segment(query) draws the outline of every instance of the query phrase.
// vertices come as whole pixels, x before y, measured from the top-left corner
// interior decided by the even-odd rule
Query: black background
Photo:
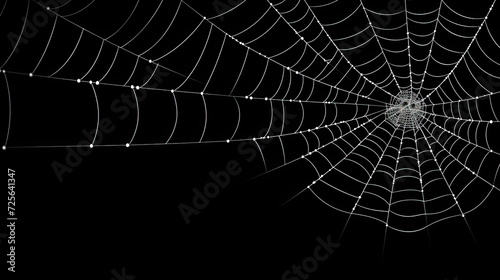
[[[97,147],[60,183],[52,167],[54,161],[63,162],[68,153],[64,146],[81,139],[82,128],[92,129],[95,117],[95,105],[90,86],[23,75],[8,75],[13,100],[13,119],[8,149],[1,152],[2,167],[16,170],[16,276],[20,279],[39,277],[50,279],[113,279],[112,270],[120,271],[125,266],[127,274],[140,279],[195,279],[199,278],[228,279],[281,279],[283,272],[312,254],[317,245],[316,238],[330,236],[336,243],[346,222],[347,215],[336,212],[320,202],[308,191],[281,206],[310,182],[311,167],[303,162],[251,179],[265,171],[260,156],[252,160],[238,152],[238,143],[228,143],[145,146],[124,148],[135,121],[133,117],[127,118],[117,132],[104,136],[106,143],[121,143],[115,147]],[[499,192],[494,192],[481,207],[467,216],[471,231],[461,218],[449,219],[418,233],[405,234],[389,230],[385,238],[385,226],[369,219],[353,216],[349,222],[338,249],[311,275],[309,279],[455,279],[475,279],[498,276],[499,243],[498,210]],[[193,188],[199,189],[212,180],[208,173],[223,171],[230,160],[238,162],[242,172],[231,178],[229,186],[221,191],[200,214],[191,216],[191,222],[187,226],[178,208],[180,203],[192,204]],[[45,45],[43,39],[35,38],[15,56],[15,62],[6,66],[27,74],[34,60],[31,50],[40,51]],[[10,4],[6,14],[2,15],[2,34],[12,29],[19,30],[26,3]],[[109,34],[104,26],[95,26],[94,19],[82,17],[75,20],[99,34]],[[119,12],[121,4],[107,5],[99,3],[101,15],[110,17]],[[213,2],[191,3],[202,14],[215,15]],[[141,125],[148,131],[144,139],[158,131],[162,139],[168,134],[157,124]],[[109,90],[109,96],[100,95],[103,107],[109,108],[109,103],[123,92]],[[1,239],[2,270],[6,271],[5,257],[7,250],[6,239]],[[460,12],[484,14],[484,9],[472,10],[453,3]],[[5,86],[2,80],[2,108],[7,108]],[[2,127],[7,127],[6,110],[2,109]],[[10,45],[5,41],[1,51],[3,59]],[[62,145],[54,148],[29,148],[38,145]],[[64,74],[70,75],[73,68],[69,67]],[[67,40],[80,34],[70,33]],[[192,133],[188,126],[183,126],[187,133]],[[10,272],[5,279],[15,279]],[[2,140],[6,130],[2,129]]]

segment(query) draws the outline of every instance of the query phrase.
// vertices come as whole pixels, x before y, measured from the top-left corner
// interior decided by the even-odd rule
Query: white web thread
[[[319,9],[335,9],[342,1],[313,4],[311,0],[298,0],[287,8],[280,8],[292,1],[268,2],[269,7],[255,20],[236,32],[230,33],[210,21],[222,15],[229,16],[254,4],[246,0],[220,15],[207,18],[184,1],[180,1],[171,21],[155,42],[142,51],[133,51],[126,48],[146,31],[164,3],[160,2],[145,25],[124,44],[113,43],[113,38],[124,30],[139,4],[135,4],[127,18],[111,35],[104,37],[73,22],[68,17],[85,12],[93,3],[63,16],[51,9],[55,16],[48,41],[42,54],[31,72],[8,71],[9,62],[14,55],[18,42],[2,66],[9,96],[9,124],[4,148],[29,148],[60,147],[43,145],[17,146],[8,143],[11,126],[11,111],[10,96],[16,89],[7,83],[7,74],[46,79],[56,83],[64,81],[90,84],[96,100],[98,125],[100,117],[97,87],[131,88],[135,100],[137,117],[133,134],[127,143],[95,145],[96,135],[90,147],[167,145],[253,141],[259,149],[267,173],[305,159],[317,173],[318,178],[305,188],[330,207],[348,214],[363,216],[380,221],[389,229],[405,232],[421,231],[438,222],[458,216],[464,217],[485,202],[487,195],[479,204],[463,210],[458,202],[462,194],[474,182],[478,181],[490,187],[488,194],[500,188],[494,185],[498,172],[496,167],[493,180],[484,178],[488,173],[483,166],[491,158],[497,166],[499,153],[491,149],[488,139],[488,129],[499,121],[494,110],[493,99],[498,93],[484,86],[473,73],[481,73],[491,77],[500,78],[481,66],[475,57],[482,56],[498,67],[500,63],[483,49],[478,37],[491,41],[500,49],[488,26],[487,20],[495,0],[484,18],[474,18],[460,14],[442,0],[438,8],[424,13],[414,13],[409,10],[405,1],[403,10],[392,14],[384,14],[368,9],[363,2],[333,23],[323,23],[316,13]],[[136,92],[141,88],[156,93],[171,93],[175,107],[175,122],[167,140],[151,143],[134,143],[140,124],[139,103]],[[200,96],[205,114],[200,138],[181,142],[170,142],[180,122],[177,96],[185,94]],[[208,129],[210,106],[206,101],[217,97],[233,99],[237,112],[237,124],[230,134],[214,140],[203,140]],[[61,21],[80,30],[79,38],[66,60],[54,73],[40,73],[39,66],[48,60],[46,54],[51,48],[52,36],[58,34],[57,26]],[[235,138],[240,131],[241,113],[240,102],[265,102],[269,104],[271,118],[264,136]],[[215,74],[226,71],[217,66],[225,59],[226,49],[236,48],[245,49],[237,76],[228,92],[209,92]],[[100,41],[99,50],[90,68],[77,77],[58,76],[72,61],[82,40],[89,40],[84,34]],[[148,87],[149,80],[144,83],[132,82],[139,62],[154,64],[155,72],[162,69],[183,77],[182,82],[172,88]],[[395,114],[392,124],[385,116],[394,96],[407,91],[416,95],[423,93],[425,104],[415,109],[419,114]],[[178,66],[169,64],[165,58],[170,57],[177,51],[190,47],[188,41],[193,38],[205,38],[203,47],[187,75],[175,70]],[[275,105],[279,105],[285,113],[287,103],[300,104],[300,126],[286,133],[284,119],[278,134],[270,135]],[[267,35],[278,27],[283,22],[291,31],[295,42],[284,46],[280,52],[272,53],[253,45],[268,39]],[[241,94],[235,90],[240,83],[249,79],[243,74],[250,54],[256,55],[266,64],[258,73],[258,79],[246,94]],[[328,29],[340,26],[360,13],[370,26],[346,36],[335,38]],[[284,162],[274,168],[257,142],[278,137]],[[114,69],[119,53],[125,53],[134,57],[132,73],[123,73],[125,84],[107,78]],[[193,73],[201,67],[200,61],[208,56],[206,47],[212,43],[220,45],[219,51],[210,55],[217,57],[203,83],[193,78]],[[338,208],[313,190],[321,185],[353,200],[353,206],[349,208]],[[111,64],[99,79],[89,80],[100,58],[103,46],[111,46],[117,49]],[[438,39],[438,29],[469,42],[465,50],[454,50]],[[356,64],[346,56],[344,52],[367,47],[378,48],[379,53]],[[145,58],[164,40],[172,36],[182,37],[181,42],[155,59]],[[305,127],[306,107],[321,104],[324,109],[322,121],[311,127]],[[381,27],[373,25],[370,16],[376,14],[404,18],[404,24],[393,27]],[[174,24],[181,12],[200,21],[193,29],[176,34]],[[489,101],[490,108],[478,107],[477,113],[468,108],[465,117],[461,111],[446,112],[447,105],[477,103],[481,100]],[[300,157],[287,157],[287,149],[294,149],[283,142],[286,137],[306,144],[307,148]],[[350,48],[340,48],[339,43],[369,30],[373,35],[365,42]],[[343,176],[362,186],[357,189],[338,186],[327,178],[330,173]],[[412,201],[422,204],[422,211],[411,214],[399,213],[393,207]],[[440,48],[461,57],[454,62],[444,62],[433,56],[433,48]],[[471,82],[485,90],[487,94],[473,95],[456,72],[459,68]],[[437,181],[444,181],[449,193],[435,196],[426,196],[426,188],[432,188]],[[435,25],[431,34],[416,34],[411,31],[410,24]],[[277,88],[271,92],[261,90],[265,79],[273,74],[279,81]],[[426,219],[424,224],[391,222],[394,217],[409,219],[422,216]],[[400,180],[416,180],[419,189],[397,189]],[[320,172],[324,167],[316,163],[311,154],[318,154],[330,164],[328,171]],[[430,45],[428,55],[422,58],[412,56],[412,49],[425,48]],[[431,73],[433,63],[452,69],[447,74]],[[406,56],[407,64],[402,65],[391,63],[390,55]],[[461,35],[450,28],[477,29],[473,35]],[[471,168],[470,157],[477,154],[483,156],[479,166]],[[346,120],[336,113],[355,108],[355,115]],[[365,197],[376,198],[380,204],[376,207],[363,205]],[[397,50],[386,48],[388,44],[405,41],[406,47]],[[400,166],[401,161],[406,158],[417,163],[410,168]],[[439,210],[428,210],[425,205],[443,201]],[[189,89],[193,81],[204,85],[201,91]],[[424,22],[416,18],[437,14],[435,20]],[[405,37],[391,38],[390,34],[404,29]],[[449,175],[452,163],[460,167],[460,172]],[[314,98],[322,89],[327,89],[328,96],[320,98]],[[343,167],[347,163],[357,165],[357,170],[351,171]],[[391,183],[383,185],[379,179],[389,175]],[[386,77],[372,82],[379,72],[386,72]],[[455,20],[443,15],[444,10],[459,17]],[[284,55],[296,54],[295,61],[284,60]],[[395,69],[407,69],[408,75],[397,75]],[[292,15],[302,8],[303,14],[297,19],[292,19]],[[430,37],[427,44],[418,43],[416,39]],[[480,110],[494,116],[483,120]],[[257,25],[267,24],[266,31],[258,31]],[[405,176],[399,173],[408,168],[412,173]],[[304,29],[294,28],[304,22],[308,23]],[[402,119],[409,125],[395,126]],[[354,137],[358,143],[354,146],[348,137]],[[431,87],[423,87],[429,80],[433,80]],[[322,39],[324,43],[321,47],[314,45]],[[404,198],[399,198],[400,193],[411,194]],[[336,115],[331,122],[327,121],[331,114]],[[443,135],[450,135],[445,141],[440,140]],[[433,150],[432,145],[440,149],[436,154]],[[292,83],[300,83],[300,87],[294,88]],[[311,89],[307,91],[307,83],[312,83]],[[28,2],[26,15],[31,10]],[[253,39],[244,39],[250,33]],[[446,126],[455,121],[451,129]],[[0,15],[8,6],[6,2]],[[481,23],[470,25],[468,21]],[[316,147],[310,139],[316,139]],[[208,32],[200,31],[207,26]],[[463,179],[459,176],[473,176]]]

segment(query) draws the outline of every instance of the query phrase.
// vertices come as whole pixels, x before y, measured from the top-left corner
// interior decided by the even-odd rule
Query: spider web
[[[365,1],[288,0],[284,1],[242,1],[218,15],[206,14],[192,2],[138,1],[134,4],[123,4],[111,20],[98,16],[101,3],[82,4],[71,1],[56,6],[27,0],[19,10],[12,1],[6,1],[1,13],[2,29],[9,39],[0,60],[5,90],[8,96],[8,124],[4,149],[69,147],[84,148],[156,146],[164,145],[254,142],[267,173],[304,161],[308,162],[317,176],[294,197],[308,191],[328,206],[349,215],[363,216],[380,222],[388,228],[403,232],[419,231],[446,219],[460,217],[467,223],[466,215],[480,206],[492,192],[500,190],[495,184],[500,167],[497,140],[491,140],[495,126],[499,123],[494,104],[498,104],[498,91],[481,77],[499,79],[500,61],[498,54],[500,46],[489,23],[495,2],[479,9],[481,16],[462,14],[448,0],[424,6],[404,0],[395,12],[378,11]],[[63,113],[43,114],[28,123],[16,122],[17,110],[36,102],[36,96],[21,99],[24,83],[44,87],[50,92],[43,97],[70,101],[75,112],[45,103],[44,111],[65,112],[69,125],[60,124]],[[124,93],[134,110],[135,121],[123,121],[104,141],[98,137],[104,118],[114,112],[113,99]],[[32,43],[25,38],[8,36],[30,28],[30,19],[45,20],[47,27],[38,29]],[[5,13],[17,10],[26,15],[16,24],[11,24]],[[299,118],[276,124],[275,115],[297,114]],[[81,142],[81,128],[94,129],[89,141]],[[168,71],[168,77],[159,86],[154,77]],[[56,87],[59,92],[78,92],[74,95],[51,93]],[[151,14],[149,18],[138,17],[139,12]],[[147,100],[141,100],[140,92],[149,94]],[[349,184],[341,183],[338,178],[348,179]],[[256,133],[262,127],[266,128],[264,133]]]

